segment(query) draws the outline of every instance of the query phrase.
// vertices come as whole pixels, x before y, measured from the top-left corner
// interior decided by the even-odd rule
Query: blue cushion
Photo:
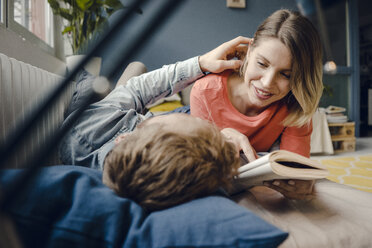
[[[20,237],[25,247],[258,247],[276,247],[286,238],[288,234],[269,224],[246,209],[238,205],[229,199],[221,196],[211,196],[194,200],[178,206],[149,214],[133,201],[116,196],[114,192],[101,183],[102,173],[89,168],[74,166],[54,166],[42,168],[35,178],[9,207],[9,212],[15,223]],[[2,170],[0,174],[0,186],[6,188],[13,179],[20,174],[23,170]]]

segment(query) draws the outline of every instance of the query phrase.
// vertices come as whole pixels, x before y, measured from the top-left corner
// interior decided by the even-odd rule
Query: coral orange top
[[[220,129],[227,128],[233,128],[246,135],[254,149],[258,152],[265,152],[269,150],[277,139],[280,138],[280,149],[291,151],[302,155],[308,157],[310,156],[310,138],[312,131],[312,124],[301,127],[286,127],[281,124],[288,114],[287,106],[281,101],[275,102],[260,114],[256,116],[247,116],[241,113],[233,106],[228,97],[227,80],[228,76],[231,72],[227,71],[220,74],[210,74],[196,81],[191,91],[190,100],[191,115],[214,122]]]

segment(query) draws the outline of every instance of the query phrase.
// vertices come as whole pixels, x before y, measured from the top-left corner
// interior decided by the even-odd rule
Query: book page
[[[249,163],[242,166],[238,169],[238,173],[242,173],[246,171],[250,170],[259,166],[263,164],[265,164],[269,162],[270,158],[270,154],[268,154],[255,160]]]
[[[244,182],[244,184],[249,185],[261,185],[263,181],[274,180],[272,179],[286,178],[279,175],[275,174],[272,170],[270,163],[265,164],[257,167],[250,170],[248,170],[238,175],[236,179],[240,182]]]
[[[285,177],[283,177],[274,173],[273,172],[269,163],[265,164],[257,167],[250,170],[248,170],[237,176],[234,180],[233,186],[231,190],[227,191],[231,194],[235,194],[254,186],[260,185],[264,185],[263,184],[264,181],[268,181],[276,179],[285,179]]]
[[[277,179],[296,179],[307,180],[324,178],[328,176],[328,172],[326,168],[318,162],[291,152],[283,150],[279,150],[268,154],[248,164],[244,165],[238,169],[239,175],[234,178],[234,188],[233,192],[251,187],[257,185],[262,185],[263,181],[267,181]]]

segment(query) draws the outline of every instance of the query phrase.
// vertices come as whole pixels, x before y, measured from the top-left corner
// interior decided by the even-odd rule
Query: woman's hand
[[[249,162],[253,161],[257,159],[257,155],[254,149],[251,145],[247,137],[243,134],[236,130],[232,128],[225,128],[221,130],[221,132],[229,142],[233,143],[236,147],[238,153],[242,150],[245,155],[249,161]]]
[[[314,190],[314,185],[315,181],[313,180],[297,180],[291,179],[289,180],[278,180],[268,181],[264,182],[264,185],[277,191],[284,195],[286,197],[290,199],[304,200],[308,200],[312,199]]]
[[[203,72],[207,72],[218,73],[228,69],[238,69],[243,63],[242,59],[243,59],[248,49],[248,45],[249,45],[252,39],[240,36],[239,37],[224,43],[211,51],[199,57],[199,65]],[[239,60],[230,60],[235,57]]]

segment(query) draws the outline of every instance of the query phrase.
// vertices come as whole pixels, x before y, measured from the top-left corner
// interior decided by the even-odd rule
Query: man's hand
[[[290,180],[280,180],[268,181],[264,182],[264,185],[277,191],[284,195],[286,197],[290,199],[305,200],[309,200],[313,198],[313,193],[315,180],[296,180],[292,179]]]
[[[221,132],[229,142],[233,143],[237,149],[238,154],[241,150],[242,150],[244,154],[250,162],[255,161],[253,160],[257,159],[257,155],[254,149],[251,145],[247,137],[243,134],[236,130],[232,128],[226,128],[222,130],[221,131]]]
[[[211,51],[199,57],[199,65],[203,72],[207,72],[218,73],[228,69],[238,69],[242,65],[244,56],[246,55],[248,49],[248,45],[250,44],[252,39],[240,36],[239,37],[224,43]],[[239,60],[230,60],[235,57]]]

